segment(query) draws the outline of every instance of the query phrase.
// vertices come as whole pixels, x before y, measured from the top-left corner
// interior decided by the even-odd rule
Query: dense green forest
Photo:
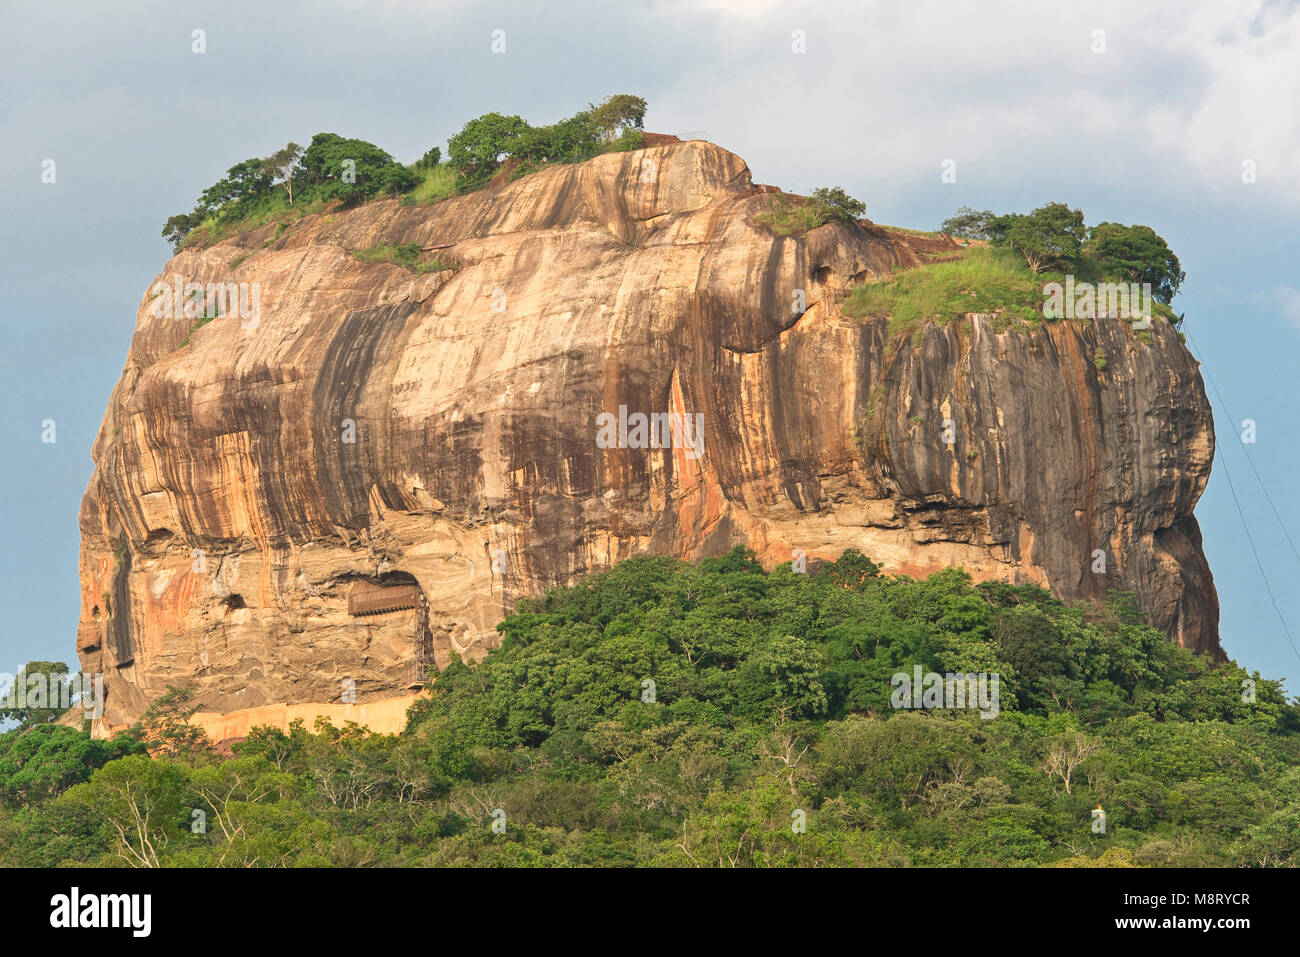
[[[475,865],[482,866],[898,866],[1293,865],[1300,862],[1300,714],[1278,683],[1182,650],[1142,623],[1128,595],[1070,608],[1036,587],[973,583],[961,569],[944,570],[923,581],[887,575],[857,551],[800,575],[788,564],[768,573],[740,549],[694,565],[667,558],[634,558],[580,585],[524,602],[500,626],[502,645],[478,665],[456,661],[435,676],[401,736],[369,735],[355,726],[259,730],[222,757],[185,723],[186,691],[166,695],[129,734],[108,742],[43,721],[0,735],[0,854],[7,865],[251,866]],[[894,675],[925,672],[998,674],[997,716],[966,708],[900,708]]]

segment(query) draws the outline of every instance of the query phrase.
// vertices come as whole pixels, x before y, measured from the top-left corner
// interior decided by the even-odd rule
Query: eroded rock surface
[[[647,551],[693,559],[747,543],[768,564],[857,547],[893,572],[916,574],[959,563],[978,578],[1042,583],[1069,600],[1130,589],[1153,622],[1181,644],[1218,654],[1217,601],[1192,510],[1208,479],[1213,448],[1212,420],[1196,364],[1168,324],[1156,320],[1149,345],[1120,320],[997,327],[983,317],[890,340],[887,320],[849,320],[837,310],[849,285],[950,248],[945,240],[870,226],[830,225],[781,239],[753,223],[771,200],[738,156],[702,141],[610,154],[424,208],[387,201],[301,220],[278,237],[274,226],[174,257],[155,282],[257,282],[261,296],[256,322],[232,313],[192,330],[194,320],[157,316],[146,292],[129,355],[94,448],[95,471],[82,506],[82,613],[77,645],[85,670],[105,672],[108,728],[134,719],[167,684],[196,687],[195,703],[216,714],[280,703],[336,702],[349,678],[361,703],[407,694],[428,662],[483,655],[513,601]],[[597,417],[624,411],[701,416],[703,448],[600,448]],[[349,252],[382,243],[418,243],[455,267],[418,276],[396,265],[361,263]],[[358,585],[417,586],[421,600],[387,611],[382,599],[348,600]]]

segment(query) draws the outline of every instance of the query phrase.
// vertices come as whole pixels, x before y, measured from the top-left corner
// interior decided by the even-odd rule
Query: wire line
[[[1232,479],[1229,467],[1218,443],[1216,441],[1215,456],[1222,465],[1234,503],[1249,545],[1260,573],[1264,586],[1290,645],[1298,660],[1300,660],[1300,652],[1295,643],[1272,589],[1252,536]],[[1286,536],[1286,531],[1279,518],[1279,526]],[[1206,369],[1206,378],[1210,380],[1213,388],[1213,381]],[[1193,346],[1199,352],[1199,348],[1188,336]],[[1225,412],[1231,417],[1224,403]],[[1216,396],[1219,391],[1215,388]],[[1262,480],[1260,480],[1262,489],[1263,487]]]

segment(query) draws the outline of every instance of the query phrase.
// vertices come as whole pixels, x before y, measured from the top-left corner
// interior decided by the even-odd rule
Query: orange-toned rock
[[[174,257],[156,282],[257,283],[255,319],[232,311],[198,328],[142,302],[132,347],[94,448],[96,467],[82,507],[82,614],[76,643],[85,669],[106,672],[106,727],[131,721],[168,684],[196,687],[195,702],[211,713],[339,699],[344,681],[355,681],[359,705],[409,694],[427,664],[486,652],[513,601],[646,551],[695,558],[747,543],[768,563],[859,548],[893,572],[917,574],[959,563],[978,577],[1043,583],[1069,599],[1131,589],[1154,623],[1187,646],[1218,653],[1217,604],[1192,510],[1208,479],[1214,439],[1197,364],[1167,324],[1158,320],[1146,345],[1121,320],[1017,326],[998,332],[987,318],[927,328],[908,344],[889,341],[887,321],[848,320],[837,308],[850,284],[922,262],[922,253],[953,248],[946,239],[841,223],[778,239],[753,221],[772,201],[736,155],[697,140],[599,156],[425,208],[384,201],[299,221],[279,236],[273,226]],[[360,262],[348,252],[382,243],[418,243],[455,267],[418,276],[396,265]],[[393,610],[348,614],[356,583],[418,588],[422,602]],[[596,441],[603,412],[621,422],[611,442]]]

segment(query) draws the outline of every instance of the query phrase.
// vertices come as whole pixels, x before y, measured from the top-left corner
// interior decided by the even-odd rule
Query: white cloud
[[[1152,184],[1152,188],[1226,203],[1241,200],[1241,160],[1256,160],[1259,192],[1272,204],[1300,204],[1300,6],[1245,0],[1192,4],[1177,0],[1136,4],[1128,0],[1106,0],[1083,7],[1016,2],[863,5],[847,1],[795,7],[713,0],[703,7],[663,2],[655,10],[706,49],[652,101],[658,127],[708,128],[713,139],[740,152],[779,158],[778,174],[809,169],[808,154],[833,139],[835,143],[816,159],[876,183],[916,183],[934,176],[943,157],[958,159],[959,174],[1006,186],[1028,178]],[[790,28],[807,30],[807,54],[789,51]],[[1106,53],[1092,53],[1095,29],[1105,30]]]
[[[1189,113],[1179,144],[1190,163],[1215,190],[1239,189],[1242,160],[1253,159],[1258,167],[1258,186],[1294,201],[1300,201],[1300,8],[1287,4],[1287,8],[1255,2],[1219,5],[1190,18],[1185,29],[1171,38],[1171,47],[1200,62],[1208,74],[1201,99]]]

